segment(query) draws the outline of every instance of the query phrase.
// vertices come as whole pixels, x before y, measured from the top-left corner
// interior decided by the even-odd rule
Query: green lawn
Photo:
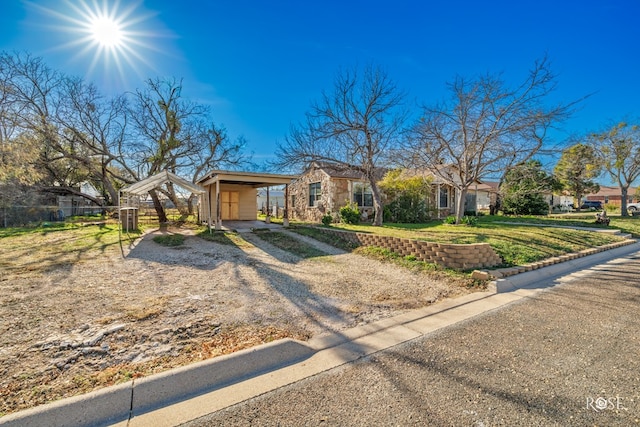
[[[391,236],[437,242],[461,244],[476,243],[489,243],[503,260],[505,266],[520,265],[621,240],[621,237],[585,230],[589,228],[608,228],[595,225],[593,214],[583,214],[579,216],[568,216],[564,218],[485,216],[479,217],[477,227],[444,225],[442,221],[434,221],[422,224],[399,224],[387,223],[380,227],[374,227],[367,224],[356,225],[336,224],[330,226],[334,228],[367,233],[373,233]],[[611,228],[619,229],[640,237],[640,218],[631,218],[611,217]],[[583,230],[561,227],[571,227],[586,228]]]
[[[502,258],[505,266],[520,265],[621,240],[620,237],[586,230],[586,228],[608,228],[595,225],[593,213],[559,215],[554,217],[523,217],[479,216],[477,226],[458,226],[446,225],[440,220],[422,224],[384,224],[381,228],[368,225],[355,225],[334,224],[329,227],[366,233],[373,233],[438,242],[465,244],[470,243],[489,243]],[[82,226],[77,223],[44,223],[37,227],[13,228],[0,228],[0,237],[4,249],[33,250],[41,236],[55,236],[58,244],[48,247],[48,251],[74,253],[98,246],[102,250],[118,244],[117,224],[111,221],[101,225]],[[640,217],[629,217],[611,216],[610,229],[619,229],[640,238]],[[217,233],[211,236],[203,231],[201,237],[224,243],[239,245],[238,237],[228,233]],[[301,247],[284,247],[288,251],[297,252],[304,257],[320,255]],[[126,240],[134,239],[141,234],[139,229],[135,233],[123,234],[122,238]],[[345,250],[353,249],[347,243],[330,242],[338,246],[342,243]],[[286,246],[284,241],[274,239],[271,244]],[[323,237],[310,230],[304,233],[317,238]],[[576,227],[584,230],[561,227]]]

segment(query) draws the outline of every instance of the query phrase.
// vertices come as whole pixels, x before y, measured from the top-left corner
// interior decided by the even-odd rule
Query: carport
[[[283,224],[288,227],[289,217],[288,185],[299,176],[292,175],[218,170],[214,170],[198,181],[199,185],[205,189],[204,197],[205,201],[200,205],[200,209],[212,213],[215,220],[215,227],[218,231],[222,226],[222,221],[257,221],[257,189],[267,187],[267,205],[269,205],[269,187],[285,185],[284,212]],[[270,215],[268,211],[266,223],[270,222]]]
[[[150,190],[157,189],[169,182],[204,198],[204,202],[207,203],[207,191],[201,186],[188,181],[166,170],[140,181],[120,189],[118,202],[119,208],[119,222],[121,226],[126,225],[127,230],[137,228],[137,213],[139,205],[139,197],[146,195]],[[206,212],[200,212],[200,218],[207,218],[209,226],[211,223],[211,214]],[[133,198],[136,199],[135,203]]]

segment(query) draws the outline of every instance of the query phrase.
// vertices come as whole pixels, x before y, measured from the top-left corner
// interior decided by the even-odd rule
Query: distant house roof
[[[607,197],[614,196],[621,196],[621,191],[619,187],[605,186],[600,186],[599,192],[595,193],[591,193],[584,196],[596,196],[594,197],[601,196]],[[633,196],[634,190],[630,190],[628,195]]]
[[[477,185],[477,189],[479,190],[491,192],[497,192],[499,188],[499,182],[485,181],[483,181]]]
[[[444,176],[449,176],[450,180],[454,182],[459,182],[459,179],[455,173],[455,166],[447,165],[437,165],[438,174],[428,168],[420,168],[404,169],[401,176],[407,178],[418,176],[431,179],[433,184],[451,184]],[[477,180],[469,189],[475,189],[476,184],[478,190],[491,192],[492,191],[497,191],[498,183],[487,182],[487,183]]]

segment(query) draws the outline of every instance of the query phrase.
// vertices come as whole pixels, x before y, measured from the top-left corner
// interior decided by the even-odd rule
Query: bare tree
[[[118,96],[108,99],[101,95],[96,87],[77,78],[67,78],[64,87],[64,99],[58,112],[57,121],[62,130],[59,151],[82,167],[85,172],[85,180],[101,191],[105,204],[115,204],[118,198],[118,189],[121,183],[130,181],[123,171],[123,157],[119,156],[119,148],[124,143],[126,126],[126,104],[123,96]]]
[[[123,147],[121,153],[127,173],[136,180],[151,176],[163,170],[182,175],[191,175],[194,182],[208,169],[222,165],[233,165],[242,163],[241,151],[243,147],[243,141],[239,140],[232,143],[228,138],[225,130],[212,124],[209,109],[202,105],[183,99],[181,95],[182,83],[176,80],[149,79],[144,89],[136,91],[131,97],[128,116],[132,126],[128,144]],[[167,219],[157,191],[153,189],[150,194],[161,222]],[[166,187],[159,190],[177,206],[181,207],[174,187],[169,183]],[[190,207],[188,203],[182,214],[188,214]]]
[[[595,149],[595,154],[603,168],[618,185],[621,192],[621,216],[628,216],[627,206],[628,200],[628,191],[630,187],[640,176],[640,127],[637,125],[631,125],[622,121],[607,131],[591,135],[589,140]]]
[[[278,147],[276,165],[281,167],[304,166],[316,161],[328,162],[338,170],[347,170],[360,173],[371,187],[375,212],[374,225],[381,225],[383,216],[381,193],[377,182],[380,178],[379,168],[387,150],[396,145],[407,114],[402,109],[404,95],[390,78],[379,67],[367,66],[361,76],[356,69],[341,72],[336,76],[332,93],[323,92],[320,101],[313,102],[304,123],[292,127],[284,143]]]
[[[181,98],[181,84],[174,80],[148,80],[146,87],[129,97],[123,95],[105,99],[94,85],[86,84],[82,79],[70,77],[51,69],[40,59],[27,54],[0,54],[0,180],[23,170],[21,177],[39,178],[28,182],[48,192],[79,195],[100,204],[116,202],[120,185],[131,183],[166,169],[184,175],[192,175],[194,181],[210,167],[241,163],[242,138],[234,143],[230,142],[224,129],[213,125],[207,107],[186,101]],[[102,199],[78,191],[79,184],[87,181],[102,192]],[[169,186],[161,190],[177,204],[176,192]]]
[[[466,194],[470,186],[478,180],[488,177],[498,177],[502,181],[504,174],[514,166],[526,162],[539,152],[548,138],[547,132],[553,126],[570,115],[574,103],[567,104],[547,105],[549,96],[556,86],[556,77],[551,71],[547,57],[535,62],[527,78],[518,87],[510,88],[499,76],[487,74],[473,79],[458,77],[448,85],[451,96],[450,100],[433,106],[426,106],[422,117],[413,128],[404,158],[407,166],[425,168],[457,190],[456,215],[458,224],[463,214]]]

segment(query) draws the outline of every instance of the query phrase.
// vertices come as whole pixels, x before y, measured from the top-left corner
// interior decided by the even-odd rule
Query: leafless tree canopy
[[[556,76],[552,73],[547,57],[535,63],[527,78],[517,87],[511,88],[497,75],[488,74],[472,79],[458,77],[448,86],[451,97],[448,101],[432,106],[424,107],[423,116],[413,128],[407,149],[403,156],[407,166],[427,168],[434,174],[459,190],[456,213],[459,221],[464,209],[464,201],[467,189],[477,180],[490,176],[502,177],[513,166],[527,161],[540,151],[548,137],[547,133],[550,128],[569,116],[575,103],[549,105],[549,96],[556,87]]]
[[[391,148],[396,147],[406,116],[403,110],[404,93],[399,90],[391,79],[379,68],[368,66],[361,75],[354,69],[337,74],[332,92],[323,92],[320,100],[312,103],[305,122],[292,127],[284,143],[278,147],[277,153],[278,157],[277,167],[296,167],[305,166],[316,160],[331,163],[335,168],[360,172],[369,183],[372,189],[375,213],[374,225],[382,225],[382,209],[381,196],[377,183],[380,177],[375,171],[383,165],[383,160]]]
[[[37,186],[44,191],[79,195],[93,201],[108,204],[117,203],[118,188],[166,169],[184,176],[191,176],[194,182],[210,168],[234,165],[242,162],[243,140],[230,141],[224,128],[215,125],[211,119],[211,113],[205,106],[187,101],[181,97],[182,83],[176,80],[149,79],[143,88],[131,94],[105,98],[94,85],[51,69],[41,59],[28,54],[0,52],[0,183],[21,182]],[[103,194],[101,199],[79,192],[79,183],[89,182]],[[168,197],[177,202],[175,191],[170,186],[163,190]]]

